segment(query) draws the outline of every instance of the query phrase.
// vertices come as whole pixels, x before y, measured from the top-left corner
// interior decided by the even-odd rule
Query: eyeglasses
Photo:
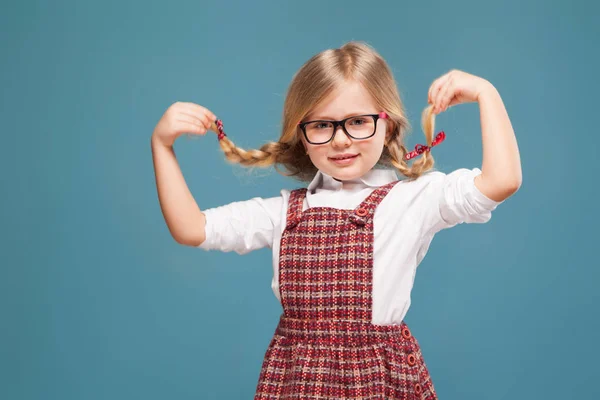
[[[298,123],[307,141],[312,144],[325,144],[332,140],[334,136],[338,126],[341,126],[346,135],[355,140],[363,140],[371,137],[375,134],[378,118],[387,119],[388,115],[384,112],[377,114],[369,114],[353,116],[347,118],[339,121],[325,120],[316,120]]]

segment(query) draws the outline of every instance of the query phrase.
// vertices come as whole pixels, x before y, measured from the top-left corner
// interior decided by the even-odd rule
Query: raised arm
[[[482,132],[483,153],[482,174],[475,178],[475,184],[480,191],[492,200],[503,201],[518,190],[522,182],[522,171],[519,151],[516,138],[507,112],[500,95],[494,86],[490,82],[480,93],[478,99]]]
[[[195,200],[187,185],[175,155],[173,144],[176,138],[184,133],[204,135],[216,118],[210,111],[196,104],[179,102],[172,105],[165,113],[157,125],[151,137],[151,145],[154,169],[159,202],[165,221],[172,236],[180,244],[191,246],[198,246],[205,241],[205,217]]]
[[[172,146],[165,146],[153,138],[151,142],[156,183],[159,202],[165,221],[172,236],[178,243],[191,246],[199,246],[205,239],[205,218],[188,187],[179,166]]]
[[[474,178],[476,187],[486,196],[491,199],[499,202],[504,200],[516,192],[522,184],[522,174],[520,158],[517,142],[510,120],[500,95],[496,88],[488,80],[457,70],[452,70],[434,81],[430,88],[428,95],[428,101],[432,106],[435,113],[445,112],[450,106],[462,103],[478,102],[480,110],[483,150],[482,173]]]

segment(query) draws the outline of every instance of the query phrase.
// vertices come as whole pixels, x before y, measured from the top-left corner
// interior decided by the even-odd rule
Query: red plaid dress
[[[373,325],[372,319],[373,217],[376,207],[398,180],[376,189],[355,210],[345,210],[328,207],[314,207],[302,211],[306,188],[291,191],[287,215],[286,228],[281,237],[279,283],[283,312],[274,335],[266,351],[254,399],[437,399],[435,391],[417,341],[404,322],[396,325]]]

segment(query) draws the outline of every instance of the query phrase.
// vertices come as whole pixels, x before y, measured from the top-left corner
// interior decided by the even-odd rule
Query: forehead
[[[354,80],[341,82],[331,94],[327,97],[308,113],[306,119],[317,119],[321,118],[332,119],[342,119],[350,115],[368,113],[374,113],[378,112],[377,106],[373,98],[360,82]]]

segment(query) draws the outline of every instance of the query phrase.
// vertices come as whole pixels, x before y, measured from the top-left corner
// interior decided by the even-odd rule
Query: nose
[[[346,146],[352,143],[351,140],[347,134],[346,134],[341,125],[339,125],[334,128],[334,136],[332,140],[333,144],[336,146]],[[342,133],[339,136],[338,133]]]

